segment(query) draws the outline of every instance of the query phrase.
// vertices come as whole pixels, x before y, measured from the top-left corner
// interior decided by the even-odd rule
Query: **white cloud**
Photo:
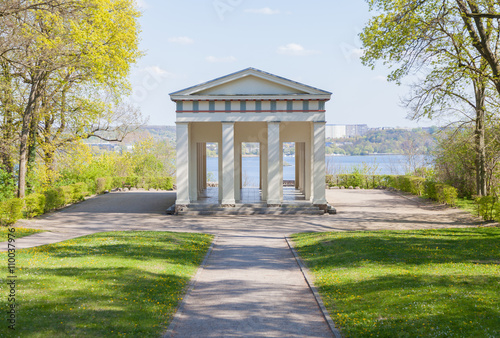
[[[345,59],[349,64],[353,61],[357,61],[358,60],[364,55],[365,51],[357,46],[352,45],[347,43],[341,43],[340,46],[339,46]]]
[[[309,50],[305,49],[302,45],[294,43],[290,43],[286,45],[278,47],[278,48],[277,52],[281,54],[292,55],[302,56],[307,55],[318,54],[319,52],[320,51],[313,50]]]
[[[206,61],[210,62],[211,63],[228,63],[236,61],[236,58],[233,56],[222,57],[208,56],[207,58],[206,56]]]
[[[149,7],[145,0],[135,0],[136,4],[137,7],[141,9],[145,9]]]
[[[386,82],[387,80],[387,76],[379,75],[374,77],[371,79],[375,81],[379,81]]]
[[[179,36],[181,37],[172,37],[168,38],[168,41],[174,43],[178,43],[184,45],[186,45],[194,43],[194,40],[188,37],[184,36]]]
[[[158,66],[152,66],[144,68],[144,72],[145,71],[151,74],[157,75],[162,77],[166,77],[172,74],[170,74],[170,73]]]
[[[245,12],[248,13],[258,14],[269,15],[279,14],[281,12],[278,10],[274,10],[268,7],[264,7],[266,8],[254,9],[246,9]]]
[[[351,56],[355,58],[359,58],[363,56],[365,53],[366,52],[362,49],[358,48],[353,48],[350,52]]]

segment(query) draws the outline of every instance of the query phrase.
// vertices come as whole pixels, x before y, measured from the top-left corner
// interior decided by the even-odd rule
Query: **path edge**
[[[203,260],[196,273],[191,280],[182,302],[178,307],[171,322],[168,327],[167,331],[161,336],[162,338],[173,337],[174,333],[174,328],[178,323],[182,314],[187,301],[199,278],[206,265],[209,258],[218,239],[219,235],[220,234],[216,234]]]
[[[331,331],[335,338],[341,338],[343,337],[340,332],[335,326],[334,322],[331,318],[329,313],[324,304],[317,290],[312,281],[309,271],[303,262],[295,249],[291,244],[291,240],[288,236],[284,236],[285,240],[293,255],[296,261],[309,288],[313,294],[317,304],[321,312]]]

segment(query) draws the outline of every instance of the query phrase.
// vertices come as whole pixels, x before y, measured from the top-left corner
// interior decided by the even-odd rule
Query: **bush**
[[[422,196],[424,194],[425,182],[426,181],[424,178],[412,176],[407,177],[407,182],[409,189],[408,193],[409,192],[413,194],[418,196]]]
[[[77,183],[70,186],[72,190],[71,202],[73,203],[78,202],[84,200],[85,197],[88,196],[88,189],[86,184],[82,182],[78,183]]]
[[[16,182],[11,174],[1,168],[0,169],[0,201],[3,201],[14,198],[16,190]]]
[[[124,177],[113,177],[111,178],[110,179],[110,186],[108,186],[108,190],[111,190],[115,188],[122,188],[125,184],[126,178]]]
[[[424,193],[426,197],[430,199],[437,200],[436,182],[432,181],[426,181],[424,185]]]
[[[101,177],[96,179],[96,194],[100,194],[105,193],[103,192],[107,190],[106,187],[106,179],[105,177]]]
[[[25,215],[28,219],[29,218],[35,217],[44,213],[45,209],[46,199],[45,195],[36,193],[35,194],[31,194],[25,197],[24,201],[25,207],[24,206]]]
[[[496,196],[485,196],[483,197],[476,197],[475,202],[476,210],[479,216],[480,216],[487,221],[496,220],[500,219],[500,204]]]
[[[0,225],[9,225],[14,224],[17,220],[22,218],[22,214],[23,200],[18,198],[14,198],[1,202],[0,203]]]
[[[448,185],[439,183],[435,184],[436,190],[436,200],[441,203],[445,203],[449,205],[453,206],[456,204],[457,196],[458,196],[457,189]]]
[[[137,176],[129,176],[124,178],[124,185],[132,187],[137,187],[139,183],[139,177]]]
[[[65,205],[66,204],[66,200],[64,192],[64,190],[60,187],[58,188],[50,189],[44,192],[44,194],[46,198],[45,209],[44,211],[47,212],[61,207]]]

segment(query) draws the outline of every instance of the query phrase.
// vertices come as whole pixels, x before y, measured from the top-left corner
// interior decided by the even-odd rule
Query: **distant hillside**
[[[326,150],[327,154],[356,155],[381,154],[403,154],[412,153],[429,154],[434,148],[436,133],[440,130],[436,127],[422,129],[420,128],[410,130],[398,129],[370,130],[363,136],[338,139],[328,139]]]
[[[352,155],[385,154],[409,154],[407,153],[429,154],[433,149],[435,142],[436,135],[439,130],[436,126],[431,128],[406,130],[407,129],[371,129],[365,135],[361,136],[337,139],[326,139],[326,154]],[[128,135],[119,146],[129,146],[146,138],[151,137],[158,141],[167,140],[171,145],[175,145],[176,135],[176,126],[143,126],[138,130]],[[245,144],[243,150],[244,155],[254,155],[258,154],[258,148],[253,144]],[[294,150],[293,144],[284,143],[284,155],[294,155]],[[216,156],[217,151],[217,147],[211,147],[209,151],[210,156]],[[89,143],[97,142],[94,140],[89,140]]]

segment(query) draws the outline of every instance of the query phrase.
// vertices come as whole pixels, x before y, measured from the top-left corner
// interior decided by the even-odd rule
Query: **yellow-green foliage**
[[[444,184],[433,182],[420,177],[405,175],[362,175],[358,173],[350,174],[331,175],[327,179],[328,186],[358,187],[370,189],[376,188],[381,186],[385,187],[389,187],[413,194],[418,196],[422,196],[450,205],[455,205],[457,197],[457,191],[454,187]]]
[[[23,203],[22,199],[17,198],[13,198],[2,202],[0,202],[0,225],[4,226],[14,224],[17,220],[22,218],[22,211]]]
[[[475,199],[475,203],[476,209],[477,214],[487,221],[495,220],[500,222],[500,202],[497,196],[485,196],[483,197],[479,197]]]
[[[26,217],[29,218],[35,217],[44,213],[45,203],[46,198],[44,194],[39,194],[35,193],[37,194],[31,194],[25,197],[24,199],[25,207],[24,209]]]
[[[170,177],[144,177],[131,176],[127,177],[103,177],[97,178],[97,193],[103,193],[104,191],[119,188],[129,187],[143,188],[147,190],[151,188],[154,189],[167,190],[171,190],[173,187],[173,179]]]

